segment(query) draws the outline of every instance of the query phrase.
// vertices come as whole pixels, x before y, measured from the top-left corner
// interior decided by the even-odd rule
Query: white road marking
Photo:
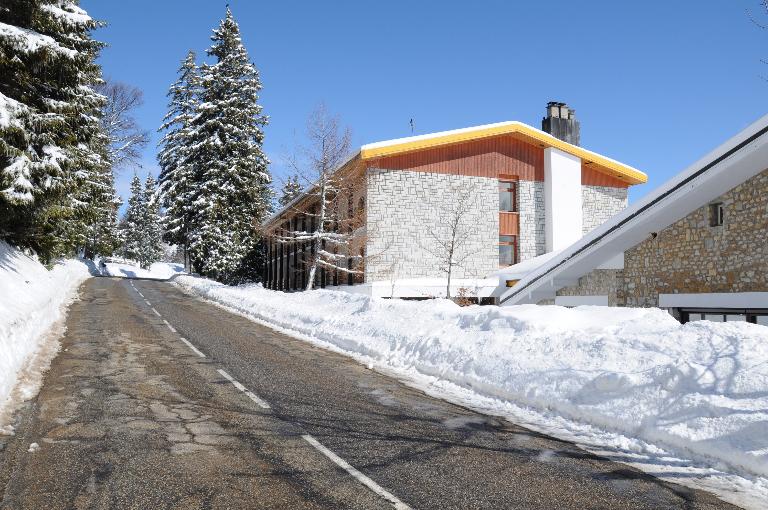
[[[228,380],[239,390],[243,392],[253,401],[262,408],[266,409],[270,409],[270,405],[250,391],[244,386],[239,382],[232,377],[232,376],[222,369],[218,369],[219,373]]]
[[[144,299],[145,303],[149,306],[151,306],[151,303],[146,299]]]
[[[348,463],[333,452],[324,446],[311,435],[306,434],[301,437],[340,467],[346,471],[361,483],[386,500],[393,504],[394,508],[401,510],[410,510],[410,507],[362,473]]]
[[[177,331],[167,320],[163,319],[163,321],[166,325],[173,333],[177,333]]]
[[[161,317],[161,314],[153,307],[152,306],[152,311],[159,317]]]
[[[180,337],[181,341],[186,345],[196,354],[201,357],[206,358],[205,354],[200,351],[192,344],[186,339],[184,337]]]
[[[140,291],[136,290],[139,295],[143,298],[145,297]]]

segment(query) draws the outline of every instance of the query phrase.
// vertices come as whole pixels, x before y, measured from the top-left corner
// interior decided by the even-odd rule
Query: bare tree
[[[455,267],[463,267],[467,259],[477,251],[471,248],[470,239],[475,228],[474,223],[470,221],[468,216],[477,206],[477,190],[472,186],[461,188],[455,187],[451,192],[451,196],[456,198],[444,212],[442,221],[430,228],[427,233],[431,242],[422,247],[438,260],[440,271],[447,274],[446,298],[451,299],[451,281]]]
[[[109,141],[108,152],[108,157],[112,165],[116,169],[132,164],[137,164],[141,157],[141,152],[149,142],[149,132],[141,129],[134,116],[135,110],[143,104],[143,94],[141,90],[125,83],[108,80],[97,86],[97,92],[105,96],[107,100],[103,108],[102,127]]]
[[[362,207],[355,208],[355,200],[359,194],[364,177],[355,172],[354,168],[343,168],[350,159],[351,133],[348,128],[340,129],[338,118],[329,114],[323,104],[309,115],[307,126],[307,145],[299,148],[300,156],[288,159],[299,179],[304,182],[307,191],[298,195],[296,202],[302,205],[291,206],[292,213],[313,219],[314,228],[294,231],[282,229],[270,233],[271,237],[281,243],[305,243],[311,245],[311,256],[304,258],[309,272],[307,290],[313,289],[318,268],[323,268],[347,274],[362,274],[363,248],[365,244],[362,226]]]

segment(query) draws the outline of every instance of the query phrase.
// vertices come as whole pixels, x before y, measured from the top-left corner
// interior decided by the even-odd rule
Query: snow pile
[[[59,262],[49,272],[43,265],[0,240],[0,412],[8,403],[13,389],[22,371],[27,367],[41,347],[44,339],[56,322],[63,318],[66,307],[73,298],[80,284],[90,276],[88,266],[81,261],[71,260]]]
[[[102,274],[106,276],[122,277],[127,278],[140,278],[162,280],[167,280],[177,274],[184,273],[184,268],[182,264],[168,263],[160,262],[152,264],[149,269],[143,269],[136,263],[128,260],[110,259],[110,262],[106,262],[105,266],[102,270]]]
[[[179,285],[246,315],[326,344],[352,355],[358,360],[405,375],[420,374],[470,390],[479,398],[489,397],[541,412],[557,421],[568,420],[623,435],[628,450],[661,451],[659,447],[746,475],[768,476],[768,328],[745,323],[694,322],[682,325],[660,309],[590,307],[566,308],[554,306],[472,307],[461,308],[447,300],[416,302],[394,301],[332,291],[318,291],[288,294],[266,290],[259,285],[232,287],[184,275],[174,281]]]

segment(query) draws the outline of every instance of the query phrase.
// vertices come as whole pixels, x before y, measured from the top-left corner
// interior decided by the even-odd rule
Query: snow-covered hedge
[[[681,325],[661,309],[586,307],[571,309],[556,306],[478,307],[461,308],[446,300],[410,302],[375,299],[341,292],[319,291],[288,294],[266,290],[259,285],[231,287],[184,275],[174,281],[181,286],[246,315],[335,346],[364,362],[405,374],[416,372],[454,383],[477,393],[618,433],[635,442],[627,447],[650,443],[692,457],[729,466],[729,471],[768,476],[768,328],[752,324],[698,322]]]
[[[80,284],[91,275],[85,263],[75,260],[61,261],[50,272],[43,265],[0,240],[0,415],[8,402],[11,392],[18,381],[19,374],[31,361],[54,324],[64,316],[66,307],[73,298]]]

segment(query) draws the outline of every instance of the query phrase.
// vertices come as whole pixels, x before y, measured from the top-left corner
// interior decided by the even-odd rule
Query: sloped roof
[[[514,286],[501,294],[500,303],[508,305],[514,304],[533,303],[553,297],[560,288],[576,284],[579,278],[629,249],[731,189],[768,168],[768,115],[766,115],[692,165],[641,200],[598,227],[523,278]]]
[[[503,135],[508,135],[542,147],[553,147],[580,158],[584,163],[593,165],[594,169],[619,179],[631,185],[647,182],[647,175],[634,168],[596,153],[563,141],[547,133],[517,121],[507,121],[498,123],[396,139],[363,145],[360,152],[361,159],[368,160],[454,144],[468,142]]]

